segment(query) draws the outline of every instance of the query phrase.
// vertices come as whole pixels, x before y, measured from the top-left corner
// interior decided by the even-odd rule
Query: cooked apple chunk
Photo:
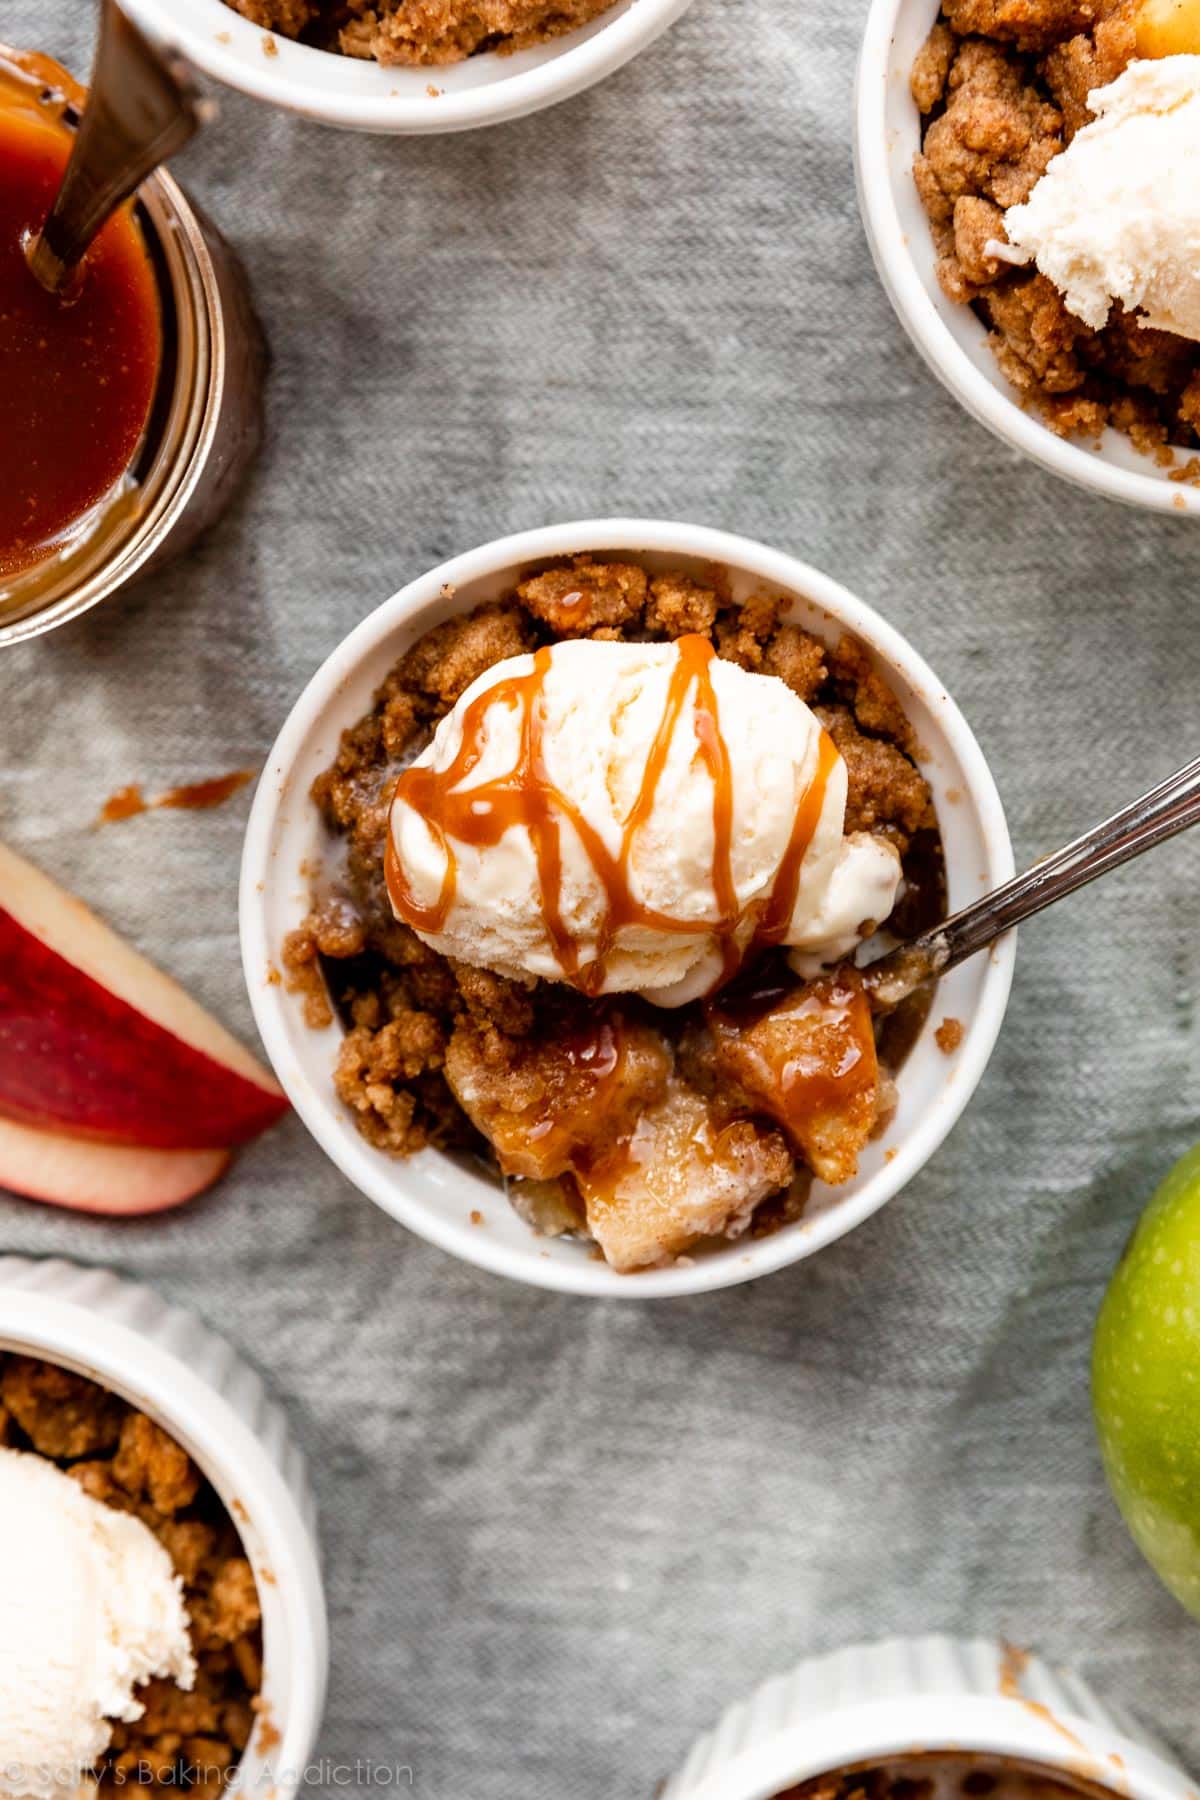
[[[537,1235],[552,1238],[586,1233],[586,1218],[582,1200],[571,1176],[565,1175],[548,1181],[511,1178],[506,1183],[507,1198],[514,1211]]]
[[[1139,57],[1155,59],[1178,54],[1194,54],[1200,51],[1200,0],[1141,0],[1135,11],[1136,51]]]
[[[707,1010],[716,1069],[737,1085],[752,1110],[764,1112],[779,1122],[796,1150],[819,1178],[833,1186],[854,1178],[859,1155],[870,1138],[879,1116],[880,1078],[870,1008],[859,977],[846,968],[762,1004],[712,1003]]]
[[[656,1031],[612,1012],[577,1031],[539,1038],[513,1038],[465,1019],[456,1026],[446,1050],[445,1075],[454,1096],[478,1130],[490,1141],[504,1174],[542,1181],[560,1176],[627,1134],[641,1112],[661,1096],[671,1069],[671,1051]]]
[[[746,1119],[733,1120],[674,1071],[672,1048],[655,1028],[612,1013],[589,1032],[538,1039],[513,1039],[465,1020],[456,1027],[446,1052],[446,1076],[458,1101],[491,1144],[504,1173],[518,1178],[513,1204],[540,1211],[556,1177],[571,1177],[556,1194],[550,1234],[584,1227],[584,1217],[573,1215],[564,1194],[580,1195],[587,1228],[613,1268],[629,1270],[666,1262],[705,1235],[739,1236],[760,1201],[789,1182],[794,1164],[782,1134]]]
[[[586,1207],[588,1227],[612,1267],[624,1272],[668,1262],[705,1236],[738,1237],[748,1226],[755,1206],[792,1179],[793,1162],[781,1133],[763,1129],[747,1118],[725,1123],[701,1095],[673,1074],[658,1102],[642,1113],[628,1138],[591,1167],[576,1169],[576,1179]]]

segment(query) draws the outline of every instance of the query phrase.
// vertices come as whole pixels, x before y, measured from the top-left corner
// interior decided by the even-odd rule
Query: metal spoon
[[[936,978],[1049,905],[1200,821],[1200,759],[1194,761],[1097,827],[929,931],[887,953],[861,970],[873,1007],[888,1011],[926,982]]]
[[[122,13],[115,0],[102,0],[100,33],[87,104],[59,190],[44,227],[27,245],[27,261],[38,282],[51,293],[61,292],[101,226],[157,166],[184,146],[214,109],[198,98],[186,64],[176,56],[164,57]]]

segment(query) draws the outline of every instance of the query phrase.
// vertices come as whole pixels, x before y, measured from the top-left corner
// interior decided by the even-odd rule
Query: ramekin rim
[[[990,1754],[1035,1762],[1110,1787],[1115,1800],[1184,1800],[1186,1785],[1156,1751],[1117,1728],[1105,1728],[1075,1713],[1065,1713],[1048,1722],[1020,1696],[963,1694],[948,1692],[861,1699],[833,1707],[821,1718],[819,1735],[811,1719],[787,1726],[738,1752],[687,1794],[687,1800],[774,1800],[781,1788],[878,1758],[929,1752]],[[1106,1782],[1101,1766],[1115,1757],[1121,1759]],[[818,1734],[822,1749],[815,1755],[811,1745]]]
[[[639,0],[583,41],[571,42],[572,34],[564,34],[562,46],[543,63],[479,87],[412,98],[401,95],[322,94],[318,80],[311,87],[270,66],[282,58],[262,54],[263,31],[218,0],[127,0],[128,11],[143,28],[180,47],[206,74],[245,94],[326,125],[384,133],[423,135],[466,130],[504,122],[566,99],[609,76],[651,43],[690,7],[694,0]],[[276,38],[278,52],[321,60],[334,53]],[[237,52],[239,41],[249,47],[252,39],[258,55],[244,62]],[[436,86],[437,68],[429,68],[430,87]],[[202,13],[221,29],[205,29]]]

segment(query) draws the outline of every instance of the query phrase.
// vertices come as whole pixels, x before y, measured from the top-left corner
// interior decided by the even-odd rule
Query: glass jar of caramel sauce
[[[26,244],[46,219],[64,170],[86,94],[61,66],[45,56],[0,47],[0,646],[32,637],[77,616],[184,551],[230,501],[260,440],[265,349],[241,267],[220,234],[162,170],[99,233],[64,296],[50,296],[27,268]]]

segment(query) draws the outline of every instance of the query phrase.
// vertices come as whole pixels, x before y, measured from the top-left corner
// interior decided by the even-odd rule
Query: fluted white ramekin
[[[297,1791],[316,1745],[328,1673],[328,1633],[316,1537],[314,1504],[305,1465],[280,1408],[269,1399],[259,1378],[226,1343],[192,1315],[168,1304],[147,1288],[108,1271],[65,1262],[0,1255],[0,1350],[22,1352],[89,1377],[143,1410],[185,1448],[218,1493],[237,1527],[256,1578],[263,1614],[263,1712],[229,1795],[234,1800],[254,1795],[286,1800]]]
[[[926,363],[967,410],[1005,442],[1050,471],[1082,487],[1126,503],[1179,516],[1200,515],[1200,489],[1169,480],[1171,471],[1137,450],[1127,435],[1111,428],[1104,430],[1099,448],[1058,437],[1024,401],[1002,371],[989,343],[987,329],[971,307],[951,302],[939,287],[932,230],[913,181],[912,164],[922,138],[921,118],[908,86],[913,61],[939,14],[940,0],[871,0],[859,63],[855,103],[854,140],[859,202],[866,233],[881,280],[899,318]]]
[[[878,614],[810,564],[742,538],[682,522],[614,519],[546,527],[490,543],[422,575],[368,615],[318,670],[293,708],[266,762],[247,827],[239,900],[244,968],[257,1023],[275,1072],[301,1118],[348,1179],[386,1211],[453,1254],[510,1277],[562,1291],[632,1300],[697,1292],[743,1282],[807,1257],[866,1219],[905,1185],[942,1142],[981,1079],[1002,1021],[1011,983],[1016,940],[1011,935],[942,978],[930,1016],[898,1075],[898,1105],[886,1129],[863,1153],[855,1179],[834,1190],[815,1182],[806,1216],[769,1236],[710,1244],[664,1268],[620,1275],[576,1240],[539,1238],[512,1210],[500,1183],[475,1164],[431,1148],[405,1160],[390,1157],[364,1140],[332,1086],[341,1026],[315,1032],[304,1023],[301,1001],[280,983],[277,970],[284,938],[309,910],[307,868],[319,866],[335,849],[309,793],[314,777],[334,759],[341,732],[367,711],[387,672],[415,639],[447,618],[508,594],[531,569],[573,552],[631,556],[652,571],[678,568],[710,581],[716,567],[738,601],[763,590],[786,600],[789,617],[827,642],[852,634],[892,685],[921,745],[920,764],[933,789],[945,851],[950,908],[955,911],[1013,874],[1012,851],[999,795],[979,747],[948,691],[909,643]],[[960,1048],[949,1058],[936,1046],[935,1029],[947,1015],[964,1026]]]
[[[729,1708],[714,1730],[700,1739],[659,1800],[769,1800],[792,1785],[838,1769],[922,1751],[977,1752],[1032,1761],[1111,1789],[1118,1800],[1195,1800],[1195,1786],[1145,1730],[1120,1709],[1103,1702],[1079,1676],[995,1641],[928,1636],[853,1647],[802,1663]]]

